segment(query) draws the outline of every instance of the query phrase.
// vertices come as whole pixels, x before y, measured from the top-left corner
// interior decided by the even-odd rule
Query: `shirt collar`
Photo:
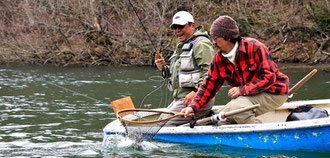
[[[228,60],[232,62],[234,64],[235,64],[235,60],[236,56],[237,52],[236,54],[238,47],[238,42],[236,42],[232,50],[227,54],[222,53],[223,56],[227,58],[228,58]]]
[[[246,51],[245,46],[243,41],[244,39],[242,36],[241,40],[238,41],[239,45],[238,49],[240,53],[241,52],[246,53]]]

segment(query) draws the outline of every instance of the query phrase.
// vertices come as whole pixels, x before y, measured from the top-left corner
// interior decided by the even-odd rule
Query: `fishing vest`
[[[206,40],[210,41],[207,37],[203,36],[199,36],[194,39],[189,41],[183,45],[182,50],[182,52],[180,56],[180,65],[178,71],[174,74],[174,77],[178,80],[179,84],[179,87],[195,87],[199,80],[201,75],[200,73],[200,69],[198,66],[194,57],[194,48],[196,47],[196,43],[201,40]],[[170,64],[170,74],[172,74],[173,76],[173,71],[177,60],[177,56],[178,55],[174,54],[169,58]],[[167,87],[171,90],[172,90],[171,84]]]

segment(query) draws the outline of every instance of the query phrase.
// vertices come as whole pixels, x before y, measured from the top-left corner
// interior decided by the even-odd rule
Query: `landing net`
[[[166,123],[169,120],[177,116],[176,114],[171,112],[154,110],[144,109],[125,109],[127,110],[122,110],[117,113],[117,115],[121,122],[125,128],[126,132],[126,134],[129,138],[134,140],[137,142],[141,142],[144,140],[150,141]]]

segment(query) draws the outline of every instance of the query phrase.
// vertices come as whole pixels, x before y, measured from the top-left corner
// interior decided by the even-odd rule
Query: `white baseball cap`
[[[172,25],[176,24],[179,25],[184,25],[190,22],[194,22],[193,16],[189,13],[185,11],[181,11],[177,12],[173,17],[172,22],[173,23],[169,26],[172,27]]]

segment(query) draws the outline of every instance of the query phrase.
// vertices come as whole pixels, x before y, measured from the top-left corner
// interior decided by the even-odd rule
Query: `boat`
[[[169,127],[167,126],[162,127],[153,138],[153,141],[159,141],[173,143],[214,146],[229,146],[233,147],[257,149],[274,150],[286,150],[295,151],[300,150],[304,151],[323,152],[330,153],[330,117],[296,121],[291,121],[287,122],[286,119],[290,112],[297,107],[304,105],[308,105],[324,109],[330,112],[330,99],[321,99],[317,100],[313,100],[295,101],[287,102],[275,110],[257,117],[264,123],[258,124],[234,124],[217,126],[215,125],[197,125],[193,128],[186,126]],[[119,119],[116,119],[105,126],[103,130],[105,137],[110,135],[119,134],[125,134],[125,129]],[[213,106],[214,111],[223,107],[224,106]]]

